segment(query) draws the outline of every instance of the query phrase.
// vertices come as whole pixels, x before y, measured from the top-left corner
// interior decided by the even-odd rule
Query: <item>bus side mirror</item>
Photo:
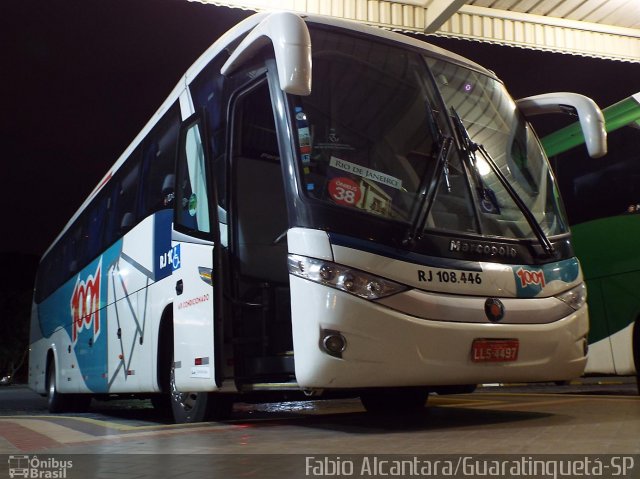
[[[287,93],[306,96],[311,93],[311,40],[306,24],[302,18],[290,12],[277,12],[269,15],[263,20],[245,37],[222,67],[220,72],[226,76],[231,74],[243,63],[255,55],[257,51],[270,42],[273,44],[281,89]]]
[[[521,112],[527,117],[547,113],[577,113],[587,149],[589,154],[592,158],[598,158],[604,156],[607,152],[607,136],[604,117],[600,109],[592,99],[580,94],[564,92],[558,92],[533,96],[517,100],[516,103]]]

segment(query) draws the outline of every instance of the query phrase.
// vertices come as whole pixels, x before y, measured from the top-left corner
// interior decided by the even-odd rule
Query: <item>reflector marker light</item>
[[[199,274],[201,279],[206,283],[209,285],[212,285],[212,268],[198,267]]]

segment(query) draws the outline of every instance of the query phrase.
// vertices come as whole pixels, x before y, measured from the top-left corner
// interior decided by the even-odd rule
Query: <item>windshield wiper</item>
[[[432,136],[438,140],[438,151],[436,157],[436,166],[435,170],[431,176],[428,175],[429,168],[425,168],[417,191],[420,199],[414,210],[413,218],[403,240],[403,245],[412,245],[422,230],[427,218],[436,193],[440,178],[444,172],[447,187],[450,192],[450,186],[448,168],[448,158],[453,140],[452,136],[445,136],[438,127],[434,112],[427,103],[426,108],[428,115],[427,115]]]
[[[436,169],[430,179],[425,171],[419,189],[420,200],[415,213],[411,226],[408,230],[403,240],[403,244],[410,244],[414,242],[423,228],[429,213],[441,178],[444,172],[447,187],[450,191],[450,186],[448,176],[448,158],[453,138],[449,136],[442,136],[436,162]]]
[[[522,199],[499,168],[490,154],[483,145],[472,141],[468,132],[456,110],[451,106],[452,117],[454,125],[460,140],[460,144],[466,155],[476,178],[476,183],[483,201],[487,200],[496,205],[495,197],[489,193],[490,190],[485,186],[478,168],[475,152],[479,151],[485,161],[510,196],[525,218],[546,254],[551,256],[554,252],[554,248],[531,210]]]

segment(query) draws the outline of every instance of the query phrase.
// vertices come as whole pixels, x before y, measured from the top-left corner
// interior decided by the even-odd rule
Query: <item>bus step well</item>
[[[295,373],[294,358],[293,356],[285,356],[280,355],[276,356],[250,357],[245,359],[244,363],[245,367],[245,372],[247,376],[256,377],[260,377],[285,374],[286,375],[292,375]]]

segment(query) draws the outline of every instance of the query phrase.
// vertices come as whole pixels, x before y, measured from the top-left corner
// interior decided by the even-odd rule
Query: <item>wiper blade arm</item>
[[[450,186],[448,176],[448,158],[453,140],[452,136],[446,136],[442,135],[437,157],[435,171],[430,177],[426,174],[427,170],[423,176],[418,190],[421,198],[416,208],[412,222],[403,239],[403,244],[409,244],[413,243],[426,222],[441,176],[444,170],[448,189]]]
[[[476,181],[479,182],[478,186],[481,190],[481,194],[484,195],[486,190],[484,185],[476,163],[475,152],[479,151],[484,159],[521,212],[525,218],[546,254],[551,255],[555,252],[552,244],[544,232],[541,226],[530,209],[515,190],[499,168],[490,154],[483,145],[472,141],[468,132],[456,110],[452,106],[451,110],[454,124],[458,133],[460,145],[464,150],[468,157],[476,176]]]
[[[478,145],[472,141],[468,132],[456,110],[452,106],[451,110],[454,124],[458,137],[460,148],[464,154],[473,173],[477,191],[481,199],[483,205],[490,205],[486,210],[499,213],[500,209],[494,194],[489,188],[487,188],[478,167],[475,152],[478,148]]]
[[[498,178],[524,216],[545,252],[546,254],[551,255],[554,253],[554,248],[531,210],[518,194],[506,178],[484,146],[480,144],[476,146],[487,163]]]

